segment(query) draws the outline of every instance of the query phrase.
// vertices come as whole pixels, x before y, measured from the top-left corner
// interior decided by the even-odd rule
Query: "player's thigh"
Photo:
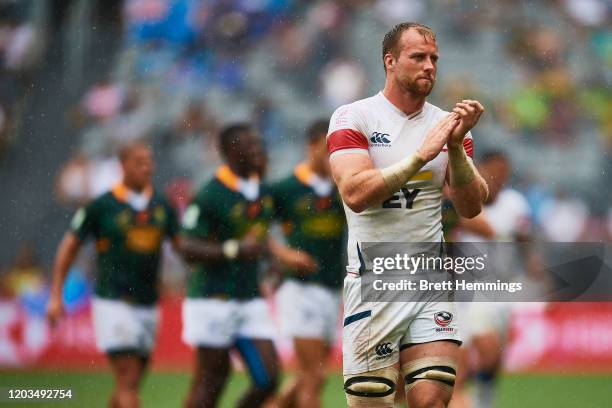
[[[401,341],[401,374],[404,380],[408,404],[418,407],[430,404],[447,404],[450,399],[456,379],[459,348],[461,341],[459,333],[459,317],[456,312],[456,304],[446,301],[430,301],[417,304],[419,309],[408,330]]]
[[[237,301],[205,298],[187,298],[183,303],[182,313],[183,323],[183,328],[182,337],[184,342],[195,347],[202,347],[216,349],[222,348],[229,349],[235,340],[239,326],[239,307]]]
[[[401,365],[422,358],[431,358],[440,357],[452,360],[456,362],[459,359],[460,347],[458,343],[454,341],[442,340],[438,341],[434,341],[420,344],[413,344],[405,348],[401,351],[400,358]]]
[[[195,356],[196,358],[193,373],[193,383],[204,388],[207,392],[218,393],[222,388],[229,374],[230,366],[230,354],[228,348],[203,347],[198,347]]]
[[[503,346],[502,334],[495,331],[490,331],[475,335],[472,339],[471,346],[476,354],[477,368],[481,370],[494,371],[498,369],[502,364]]]
[[[399,364],[400,341],[406,331],[414,313],[412,304],[399,302],[361,302],[361,278],[347,276],[344,287],[343,360],[344,387],[349,407],[393,407]]]
[[[120,388],[125,388],[136,389],[145,374],[148,363],[148,358],[142,356],[135,352],[129,351],[123,351],[119,352],[111,352],[106,354],[113,374]]]
[[[441,403],[446,404],[450,401],[455,383],[459,356],[459,344],[451,340],[440,340],[418,344],[413,344],[403,348],[400,358],[401,364],[401,373],[404,380],[408,405],[412,407],[428,406]]]
[[[112,353],[126,351],[133,351],[145,356],[149,354],[154,345],[155,335],[158,323],[158,312],[156,307],[138,307],[119,300],[95,298],[92,301],[92,313],[96,343],[100,351],[107,353]]]
[[[412,304],[400,302],[361,302],[361,278],[346,277],[344,291],[344,312],[342,341],[343,339],[343,371],[345,375],[358,374],[391,366],[399,362],[400,341],[406,332],[415,312]]]
[[[431,301],[429,302],[421,302],[415,303],[416,313],[401,341],[401,346],[403,349],[407,345],[427,343],[436,341],[445,340],[455,341],[460,344],[463,339],[460,332],[460,322],[462,317],[456,312],[457,306],[454,302],[442,301]]]
[[[329,354],[329,346],[323,339],[309,338],[294,338],[293,343],[296,357],[300,370],[310,375],[317,374],[322,376],[325,371],[326,361]]]

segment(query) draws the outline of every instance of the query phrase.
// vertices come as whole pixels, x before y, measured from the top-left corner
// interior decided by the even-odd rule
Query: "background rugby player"
[[[344,263],[345,225],[343,205],[330,175],[326,143],[328,120],[313,122],[307,133],[306,159],[296,166],[292,174],[276,183],[273,188],[277,219],[282,223],[287,243],[294,252],[293,256],[285,257],[281,260],[289,266],[286,279],[278,291],[278,307],[283,334],[292,338],[297,361],[296,380],[285,389],[279,401],[279,407],[317,408],[321,406],[321,392],[325,381],[329,351],[336,337],[340,306],[340,289],[343,277],[342,268]]]
[[[67,272],[77,256],[82,243],[91,235],[96,240],[97,262],[97,272],[92,310],[97,347],[108,356],[115,380],[114,389],[109,403],[110,407],[135,407],[139,405],[138,391],[147,366],[148,358],[154,344],[159,318],[159,312],[156,304],[158,300],[158,274],[161,255],[162,241],[165,237],[171,238],[174,248],[178,250],[178,224],[175,213],[162,196],[153,190],[151,183],[153,164],[151,148],[141,142],[133,142],[122,148],[119,155],[123,171],[123,182],[76,212],[70,228],[59,245],[54,263],[52,287],[47,312],[50,323],[54,326],[64,313],[62,291]]]
[[[259,138],[248,124],[233,124],[220,131],[219,145],[225,164],[220,167],[213,178],[201,188],[183,217],[184,241],[183,249],[186,260],[195,266],[189,278],[187,296],[183,306],[183,340],[197,349],[196,362],[186,406],[191,407],[215,407],[230,372],[230,350],[235,348],[239,352],[251,376],[252,384],[243,396],[238,407],[259,407],[276,389],[278,373],[278,358],[272,341],[275,331],[268,306],[260,293],[260,279],[262,262],[269,254],[268,229],[274,214],[273,201],[267,186],[259,182],[266,165],[265,154]]]
[[[451,404],[452,408],[465,408],[472,407],[485,408],[493,406],[495,398],[495,386],[502,367],[503,353],[507,339],[511,312],[511,304],[499,302],[471,302],[460,304],[460,309],[463,313],[461,323],[462,335],[466,345],[463,349],[457,384],[457,388]],[[453,235],[456,240],[464,242],[477,242],[492,241],[515,242],[531,240],[530,214],[528,202],[520,192],[506,185],[511,175],[511,163],[502,151],[489,151],[481,156],[477,167],[489,185],[489,194],[482,213],[472,219],[458,218]],[[516,260],[524,258],[507,246],[501,246],[497,254],[506,262],[498,262],[497,270],[502,273],[508,270],[513,274],[526,267]],[[467,395],[466,381],[469,376],[475,380],[475,402]]]

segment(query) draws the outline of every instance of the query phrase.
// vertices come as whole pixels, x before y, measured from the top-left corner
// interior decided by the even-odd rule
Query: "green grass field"
[[[501,381],[497,407],[506,408],[548,408],[607,408],[612,407],[612,376],[596,375],[537,375],[505,375]],[[71,388],[73,392],[73,400],[54,403],[48,401],[31,403],[11,402],[0,402],[0,406],[15,407],[104,407],[112,385],[112,378],[108,373],[87,372],[2,371],[0,375],[0,387],[5,394],[7,388]],[[180,407],[187,390],[189,377],[186,373],[156,373],[149,374],[143,389],[143,407]],[[233,407],[240,394],[247,387],[247,377],[242,374],[237,374],[230,378],[220,407],[227,408]],[[324,394],[324,407],[341,407],[345,406],[342,390],[342,380],[340,375],[333,375],[328,382]]]

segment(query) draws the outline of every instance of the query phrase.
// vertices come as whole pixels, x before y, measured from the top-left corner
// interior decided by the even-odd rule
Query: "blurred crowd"
[[[86,199],[106,188],[117,168],[111,157],[117,145],[133,138],[147,137],[164,152],[161,174],[165,183],[179,176],[194,179],[196,184],[211,172],[219,161],[213,137],[220,124],[242,119],[254,122],[267,142],[274,168],[289,169],[294,163],[274,157],[292,158],[308,121],[319,116],[327,116],[339,105],[373,94],[382,84],[380,45],[382,34],[395,22],[409,20],[425,21],[437,31],[442,55],[439,82],[432,100],[444,108],[465,97],[481,98],[489,110],[484,122],[475,133],[477,153],[493,147],[507,150],[515,165],[515,182],[530,198],[537,223],[554,216],[558,221],[568,210],[576,223],[592,214],[605,215],[612,190],[600,188],[609,180],[612,146],[612,93],[610,89],[612,59],[611,2],[604,0],[553,0],[536,2],[452,0],[432,1],[314,1],[280,0],[256,1],[126,0],[123,6],[124,43],[113,72],[90,88],[79,105],[82,149],[67,166],[62,190],[69,199]],[[555,240],[580,239],[581,233],[555,231]],[[88,181],[87,169],[97,176]]]
[[[18,119],[23,109],[24,101],[27,95],[27,83],[31,71],[40,60],[42,54],[44,43],[40,32],[31,21],[28,1],[21,2],[4,0],[0,2],[0,159],[1,159],[15,139],[15,123]]]
[[[513,161],[512,185],[527,196],[532,212],[532,220],[543,239],[557,241],[599,241],[612,239],[612,189],[610,185],[612,166],[612,0],[543,0],[539,1],[415,0],[125,0],[122,5],[123,41],[112,70],[89,87],[69,117],[78,137],[74,156],[57,172],[57,199],[63,206],[76,207],[109,188],[120,176],[120,168],[114,156],[118,146],[135,138],[147,138],[157,153],[157,181],[181,209],[192,191],[219,165],[214,136],[221,125],[236,120],[249,120],[260,130],[270,155],[270,178],[284,175],[299,160],[305,126],[316,117],[328,117],[337,106],[374,94],[382,87],[384,74],[381,59],[381,37],[394,23],[411,20],[423,22],[436,30],[441,53],[438,82],[430,101],[447,110],[457,101],[468,97],[481,100],[488,111],[474,133],[476,156],[493,148],[505,151]],[[1,83],[10,82],[15,71],[25,69],[35,33],[27,24],[4,19],[0,24]],[[5,142],[4,128],[9,126],[11,101],[0,95],[0,156]]]

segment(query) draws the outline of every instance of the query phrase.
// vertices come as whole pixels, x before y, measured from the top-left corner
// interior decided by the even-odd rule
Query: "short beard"
[[[419,80],[415,80],[413,81],[398,81],[402,89],[406,92],[415,97],[426,97],[430,94],[433,89],[436,81],[432,79],[431,86],[420,86],[417,81]]]

